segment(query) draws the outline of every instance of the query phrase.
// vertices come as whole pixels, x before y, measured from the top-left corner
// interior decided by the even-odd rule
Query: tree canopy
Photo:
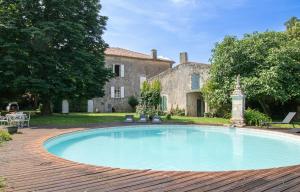
[[[285,103],[289,101],[300,97],[300,23],[297,18],[293,18],[286,23],[287,30],[282,32],[268,31],[259,33],[255,32],[251,34],[245,34],[243,38],[239,39],[232,36],[226,36],[222,42],[216,44],[211,59],[212,64],[210,74],[210,79],[203,89],[204,94],[207,98],[211,106],[217,110],[225,109],[229,110],[231,100],[230,95],[234,88],[236,76],[240,74],[243,88],[247,96],[247,101],[255,101],[260,104],[265,113],[270,114],[269,105],[273,102]]]
[[[107,18],[100,15],[101,6],[98,0],[5,0],[0,0],[0,93],[2,97],[11,97],[28,93],[40,99],[43,105],[43,112],[46,113],[52,112],[50,106],[54,98],[62,98],[79,97],[90,98],[104,95],[103,86],[110,76],[110,71],[104,67],[104,52],[108,45],[104,41],[102,37],[106,24]]]

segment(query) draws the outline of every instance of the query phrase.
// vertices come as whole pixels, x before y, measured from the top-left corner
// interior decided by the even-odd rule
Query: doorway
[[[197,99],[197,116],[200,117],[204,116],[204,103],[202,99]]]

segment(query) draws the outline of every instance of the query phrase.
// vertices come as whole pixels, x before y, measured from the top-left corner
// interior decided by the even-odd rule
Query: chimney
[[[180,55],[180,64],[185,63],[189,62],[188,61],[188,56],[187,52],[181,52]]]
[[[151,55],[153,60],[157,60],[157,50],[156,49],[152,49],[151,51]]]

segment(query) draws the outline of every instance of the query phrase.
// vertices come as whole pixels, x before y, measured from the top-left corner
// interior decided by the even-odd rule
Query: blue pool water
[[[96,129],[68,134],[63,135],[50,139],[44,143],[44,147],[51,153],[62,158],[78,162],[87,164],[120,168],[137,169],[169,170],[186,171],[217,171],[240,170],[258,169],[278,167],[300,164],[300,137],[267,131],[206,126],[186,125],[145,125],[143,126],[136,126],[118,127],[103,129]]]

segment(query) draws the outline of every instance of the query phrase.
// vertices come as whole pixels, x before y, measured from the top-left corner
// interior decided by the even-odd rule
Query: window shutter
[[[125,69],[123,63],[121,66],[121,77],[124,77],[125,75]]]
[[[111,87],[111,98],[115,98],[115,87]]]
[[[112,71],[114,75],[115,73],[115,65],[113,63],[112,67]]]
[[[146,76],[140,76],[140,88],[142,88],[143,84],[146,80]]]
[[[203,86],[203,82],[202,84],[201,76],[199,76],[199,84],[200,90]]]
[[[124,87],[121,87],[121,98],[124,98],[125,96]]]

